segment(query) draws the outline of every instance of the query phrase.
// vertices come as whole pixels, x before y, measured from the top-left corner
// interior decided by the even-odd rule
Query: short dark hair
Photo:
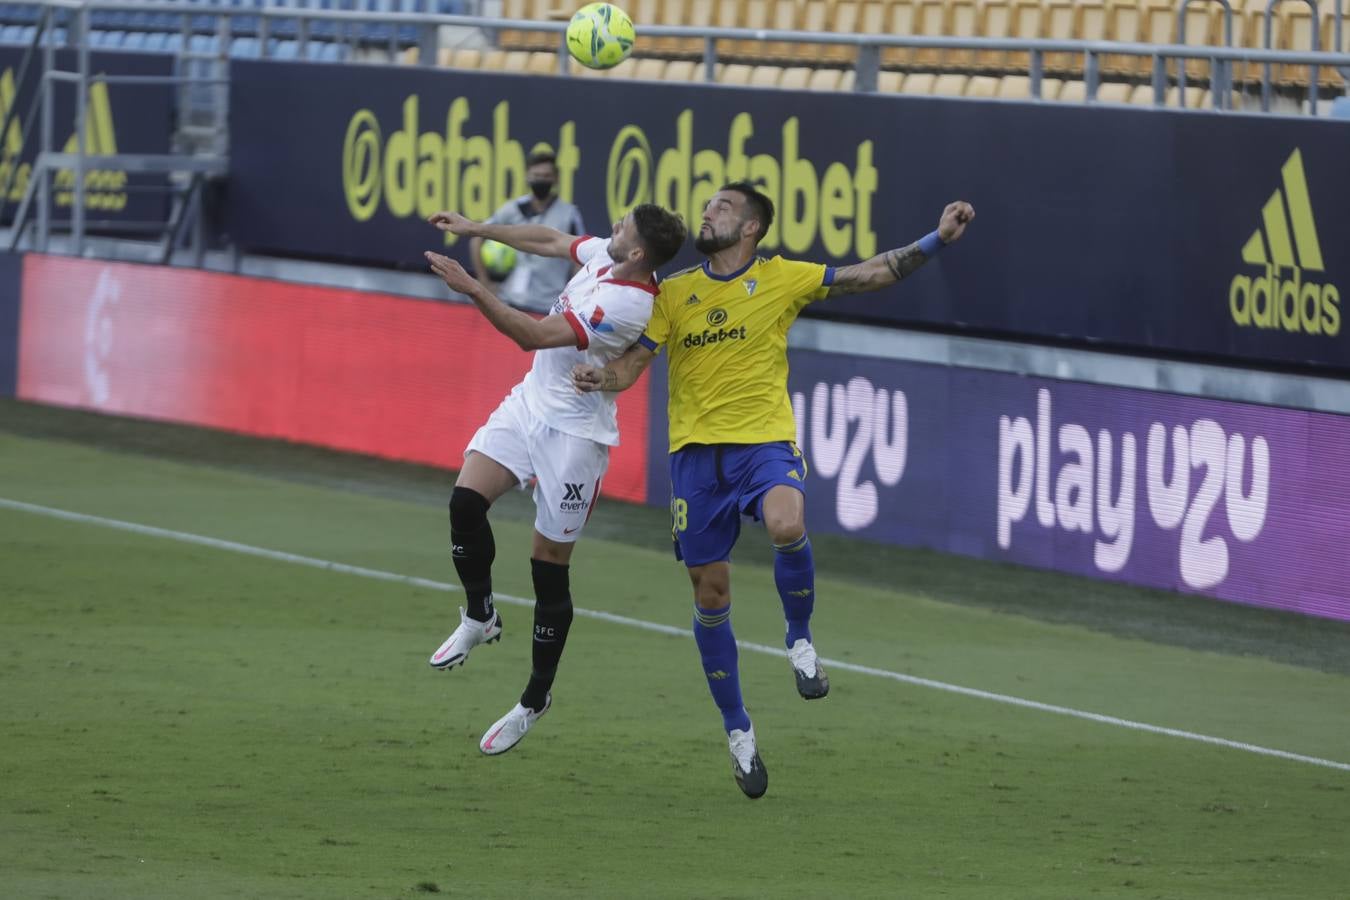
[[[543,164],[547,164],[552,166],[556,171],[557,167],[556,156],[551,150],[537,150],[532,152],[527,156],[526,163],[526,168],[530,168],[536,165]]]
[[[742,180],[728,183],[722,186],[721,191],[734,191],[742,194],[746,199],[746,204],[750,216],[757,220],[761,227],[755,243],[762,240],[772,226],[775,214],[774,204],[770,198],[759,190],[757,186],[749,181]]]
[[[677,215],[655,204],[643,203],[632,210],[634,225],[646,252],[647,260],[653,270],[670,261],[679,251],[687,239],[687,229],[682,219]]]

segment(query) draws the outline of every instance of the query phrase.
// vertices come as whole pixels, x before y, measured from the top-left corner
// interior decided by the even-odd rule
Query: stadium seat
[[[1060,102],[1086,103],[1086,83],[1080,80],[1070,80],[1064,82],[1061,88],[1054,99]]]
[[[731,63],[725,65],[718,70],[716,80],[718,84],[735,85],[749,85],[753,66],[742,63]]]
[[[1012,75],[1001,78],[997,96],[1008,99],[1035,99],[1032,94],[1030,76]],[[1058,96],[1062,83],[1059,79],[1042,77],[1040,88],[1040,99],[1051,100]]]
[[[913,0],[913,34],[930,37],[943,36],[948,34],[947,7],[943,0]],[[944,54],[952,51],[941,51],[929,48],[918,48],[913,51],[911,65],[930,70],[940,67]]]
[[[812,71],[807,83],[807,89],[815,91],[836,91],[840,89],[842,71],[837,69],[821,68]]]
[[[484,51],[478,48],[457,48],[449,52],[448,59],[440,64],[453,68],[471,70],[480,68],[483,60]]]
[[[936,77],[935,73],[921,72],[904,76],[901,92],[907,94],[931,95]]]
[[[1096,102],[1110,104],[1127,104],[1131,102],[1131,96],[1134,90],[1134,86],[1123,82],[1111,82],[1099,84],[1096,95]]]
[[[703,61],[685,60],[671,60],[666,67],[665,80],[669,83],[696,83],[704,80]]]
[[[915,10],[911,0],[896,0],[888,6],[874,0],[860,0],[858,21],[855,30],[861,33],[901,35],[912,35],[916,33]],[[914,48],[889,47],[881,49],[881,65],[889,67],[908,66],[914,59]]]
[[[758,65],[753,67],[750,77],[749,84],[754,87],[767,88],[778,86],[784,70],[780,66],[770,65]]]
[[[527,61],[523,71],[535,74],[548,75],[559,74],[559,57],[557,52],[539,51],[534,51],[529,53]]]
[[[904,91],[904,84],[906,77],[903,73],[892,71],[880,71],[877,77],[877,92],[882,93],[900,93]],[[852,90],[854,86],[853,81],[856,77],[856,70],[846,70],[841,81],[841,90]]]
[[[1009,0],[981,0],[979,11],[979,34],[984,37],[1003,38],[1010,36],[1012,29],[1012,10]],[[1000,50],[979,50],[976,56],[975,67],[983,71],[1001,71],[1008,67],[1007,52]]]
[[[816,33],[851,33],[857,20],[857,3],[852,0],[805,0],[802,11],[801,28],[805,31]],[[812,49],[815,62],[839,64],[853,61],[856,52],[854,48],[844,44],[823,44],[808,48],[799,48],[800,53]]]
[[[667,64],[667,60],[655,58],[644,58],[630,61],[618,67],[615,74],[631,78],[652,81],[660,81],[665,80]]]
[[[980,33],[979,24],[980,12],[974,0],[947,0],[945,12],[945,30],[941,33],[953,37],[975,37]],[[940,67],[947,70],[969,70],[975,63],[975,50],[971,49],[948,49],[940,52]]]
[[[1045,36],[1045,10],[1040,0],[1013,0],[1009,36],[1018,39],[1037,39]],[[1011,70],[1027,72],[1030,64],[1030,53],[1014,51],[1008,55],[1007,65]]]
[[[984,97],[989,98],[996,97],[1000,82],[1000,78],[989,76],[974,76],[969,79],[965,92],[966,97]]]
[[[933,84],[932,93],[936,95],[949,96],[964,96],[969,79],[967,75],[951,73],[944,73],[937,76]]]
[[[778,85],[780,89],[806,90],[813,70],[809,67],[802,66],[785,67]]]
[[[1124,43],[1134,43],[1141,40],[1142,20],[1140,8],[1136,0],[1106,0],[1107,39]],[[1104,54],[1100,61],[1100,71],[1106,74],[1131,75],[1148,71],[1152,61],[1147,57],[1124,54]]]

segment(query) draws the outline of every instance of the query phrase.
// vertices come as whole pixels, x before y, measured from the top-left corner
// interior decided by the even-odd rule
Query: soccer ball
[[[584,66],[593,69],[609,69],[624,61],[631,54],[635,39],[634,26],[628,14],[618,7],[606,2],[594,2],[581,7],[572,17],[566,30],[566,43],[571,56]]]
[[[491,278],[497,281],[503,280],[510,275],[516,264],[516,253],[515,249],[505,244],[491,240],[485,240],[481,247],[481,256],[485,267]]]

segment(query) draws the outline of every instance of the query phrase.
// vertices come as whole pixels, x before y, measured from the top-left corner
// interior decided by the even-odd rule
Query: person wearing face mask
[[[558,172],[555,156],[549,149],[533,151],[526,160],[526,177],[530,192],[508,201],[485,222],[494,225],[543,225],[572,236],[580,236],[586,233],[579,209],[556,195]],[[539,312],[548,312],[576,270],[570,259],[518,253],[515,266],[496,292],[500,298],[513,306]],[[479,282],[488,285],[493,283],[481,254],[483,238],[475,236],[470,243],[470,260]]]

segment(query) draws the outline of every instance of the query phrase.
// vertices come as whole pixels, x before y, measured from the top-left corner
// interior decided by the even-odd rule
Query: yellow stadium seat
[[[536,74],[542,74],[546,75],[559,73],[559,58],[557,52],[535,51],[530,53],[524,71]]]
[[[669,26],[692,25],[711,25],[711,8],[705,4],[700,8],[695,8],[695,3],[684,0],[657,0],[654,18],[648,21],[635,20],[644,53],[691,56],[702,53],[703,42],[696,38],[657,37],[650,35],[641,37],[642,24]],[[696,17],[702,17],[702,21],[696,21]]]
[[[505,50],[523,48],[529,44],[530,33],[519,29],[508,29],[499,29],[497,40],[498,47]],[[500,14],[503,19],[522,20],[531,18],[532,0],[503,0]]]
[[[777,87],[784,89],[805,90],[813,70],[805,65],[783,68],[782,75]]]
[[[980,18],[981,12],[974,0],[947,0],[945,31],[941,33],[951,37],[977,37],[980,32]],[[950,70],[969,70],[975,63],[975,50],[966,48],[942,50],[940,56],[942,68]]]
[[[1061,102],[1069,102],[1082,103],[1086,102],[1086,87],[1085,82],[1078,80],[1065,81],[1055,99]]]
[[[1006,38],[1011,34],[1012,24],[1012,11],[1010,0],[982,0],[979,10],[979,35],[991,38]],[[1001,71],[1007,67],[1007,52],[1000,50],[981,50],[977,55],[975,63],[977,68],[987,71]]]
[[[1151,84],[1141,84],[1134,87],[1130,93],[1128,102],[1132,105],[1143,106],[1150,106],[1155,105],[1155,98],[1153,88]]]
[[[1045,36],[1045,9],[1040,0],[1013,0],[1010,36],[1019,39],[1037,39]],[[1007,64],[1012,70],[1028,71],[1030,63],[1030,53],[1015,51],[1009,54]]]
[[[666,65],[665,80],[669,83],[696,83],[704,80],[703,61],[685,60],[673,60]]]
[[[837,69],[821,68],[812,70],[807,82],[807,89],[815,91],[838,91],[843,71]]]
[[[1144,39],[1142,32],[1143,18],[1139,0],[1106,0],[1108,39],[1124,43],[1134,43]],[[1124,54],[1104,54],[1100,60],[1100,68],[1103,73],[1111,74],[1132,75],[1150,69],[1151,58]]]
[[[913,26],[915,35],[930,37],[943,36],[947,34],[947,5],[945,0],[914,0]],[[912,64],[925,69],[933,69],[939,67],[942,57],[942,52],[932,48],[918,48],[913,51]]]
[[[626,75],[630,78],[653,81],[661,81],[666,79],[667,67],[667,60],[656,58],[643,58],[630,61],[618,67],[620,69],[627,69]]]
[[[736,85],[749,85],[753,67],[747,64],[739,63],[730,63],[723,66],[717,73],[717,82],[721,84]]]
[[[857,31],[863,33],[908,36],[916,34],[916,11],[913,0],[894,0],[888,6],[873,0],[866,0],[861,4]],[[908,65],[915,59],[913,48],[883,47],[881,51],[881,65],[891,67]]]
[[[936,77],[933,73],[922,72],[906,75],[903,80],[901,92],[908,94],[931,95]]]
[[[997,96],[998,89],[1000,84],[1000,79],[992,76],[974,76],[969,79],[965,92],[965,96],[972,97],[987,97],[991,98]]]
[[[902,73],[886,70],[878,73],[877,82],[877,93],[901,93],[906,76]],[[856,77],[856,73],[849,69],[844,76],[852,75]],[[851,90],[853,86],[850,82],[846,90]]]
[[[998,96],[1010,99],[1032,99],[1031,80],[1029,76],[1016,75],[1012,76],[1004,76],[1000,81]],[[1056,99],[1061,88],[1062,82],[1058,79],[1042,77],[1040,91],[1040,99]]]
[[[1081,11],[1074,0],[1047,0],[1044,11],[1045,21],[1045,38],[1057,40],[1069,40],[1075,38]],[[1043,71],[1066,71],[1072,69],[1075,64],[1067,53],[1046,53],[1042,59]]]
[[[1200,88],[1188,86],[1185,98],[1185,108],[1194,109],[1200,108],[1206,91]],[[1179,87],[1173,86],[1168,88],[1165,105],[1172,107],[1182,107],[1182,99]]]
[[[508,51],[496,49],[485,52],[482,57],[480,63],[480,69],[498,71],[506,68],[506,60]]]
[[[1118,82],[1099,84],[1096,96],[1097,102],[1112,104],[1129,104],[1134,87],[1129,84]]]
[[[753,67],[749,82],[750,86],[766,88],[778,87],[783,73],[783,69],[775,65],[762,64]]]
[[[844,92],[851,92],[855,90],[856,72],[854,69],[847,69],[842,72],[837,90]],[[899,73],[889,73],[893,75]],[[888,74],[883,72],[882,75]]]
[[[944,73],[937,76],[934,82],[932,93],[936,95],[951,96],[963,96],[969,79],[967,75],[951,73]]]

